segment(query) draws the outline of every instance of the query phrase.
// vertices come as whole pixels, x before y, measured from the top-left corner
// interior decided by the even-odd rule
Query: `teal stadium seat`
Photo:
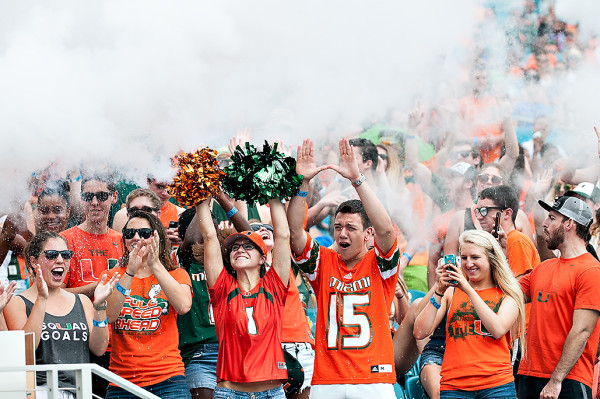
[[[406,384],[405,399],[429,399],[425,392],[421,384],[418,376],[413,376],[406,379]]]
[[[411,302],[412,302],[417,299],[420,298],[424,297],[426,294],[427,293],[417,290],[409,289],[409,293],[411,294]]]

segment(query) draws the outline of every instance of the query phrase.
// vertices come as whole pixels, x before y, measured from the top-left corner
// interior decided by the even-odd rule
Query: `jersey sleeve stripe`
[[[400,252],[396,241],[394,245],[390,251],[386,256],[382,254],[380,249],[376,245],[374,249],[377,261],[377,265],[380,271],[381,275],[383,279],[387,279],[393,276],[397,273],[399,264],[400,256]]]

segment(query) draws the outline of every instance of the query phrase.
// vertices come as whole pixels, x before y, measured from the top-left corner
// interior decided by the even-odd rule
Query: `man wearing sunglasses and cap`
[[[586,243],[592,218],[592,210],[581,199],[569,196],[560,196],[552,206],[542,201],[538,201],[539,205],[549,212],[543,224],[544,238],[549,250],[560,250],[560,257],[544,261],[531,272],[520,279],[525,301],[531,303],[531,315],[526,341],[526,349],[519,368],[519,390],[518,395],[520,399],[539,398],[591,398],[591,387],[593,380],[593,369],[600,333],[600,327],[597,322],[600,312],[600,263],[586,251]]]

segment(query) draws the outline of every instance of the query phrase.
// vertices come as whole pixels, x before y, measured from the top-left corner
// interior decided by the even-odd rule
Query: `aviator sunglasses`
[[[64,250],[60,251],[56,250],[45,250],[43,252],[45,256],[48,260],[53,260],[57,259],[59,255],[65,260],[70,260],[73,256],[74,252],[69,250]]]
[[[97,198],[99,202],[103,202],[109,199],[110,193],[105,191],[100,191],[95,193],[89,192],[82,192],[81,195],[81,199],[86,202],[91,202],[95,196]]]
[[[127,239],[133,239],[136,233],[140,236],[139,237],[143,239],[147,239],[151,237],[154,231],[150,228],[139,228],[141,229],[124,228],[122,232],[124,238]]]
[[[262,228],[264,228],[271,232],[273,232],[273,228],[272,226],[268,224],[253,223],[252,222],[251,227],[253,231],[258,231]]]
[[[478,181],[481,183],[487,183],[490,181],[494,184],[501,184],[502,182],[502,177],[485,174],[479,174],[478,177]]]

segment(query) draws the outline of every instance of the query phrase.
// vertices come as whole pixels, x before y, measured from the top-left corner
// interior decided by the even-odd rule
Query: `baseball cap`
[[[230,248],[234,243],[237,239],[244,238],[249,240],[256,245],[263,255],[266,255],[267,251],[267,247],[262,238],[259,234],[251,230],[247,230],[249,231],[244,231],[232,234],[227,237],[224,243],[226,248],[230,251]]]
[[[451,171],[459,174],[463,177],[469,170],[469,168],[473,169],[472,165],[468,163],[464,162],[459,162],[450,167]]]
[[[541,207],[548,211],[556,211],[562,215],[572,219],[577,223],[583,226],[588,226],[592,220],[592,212],[588,205],[583,201],[575,197],[563,196],[557,198],[552,206],[540,200],[538,202]]]
[[[588,182],[581,183],[571,190],[566,192],[565,195],[577,194],[590,199],[596,203],[600,202],[600,189],[592,183]]]

